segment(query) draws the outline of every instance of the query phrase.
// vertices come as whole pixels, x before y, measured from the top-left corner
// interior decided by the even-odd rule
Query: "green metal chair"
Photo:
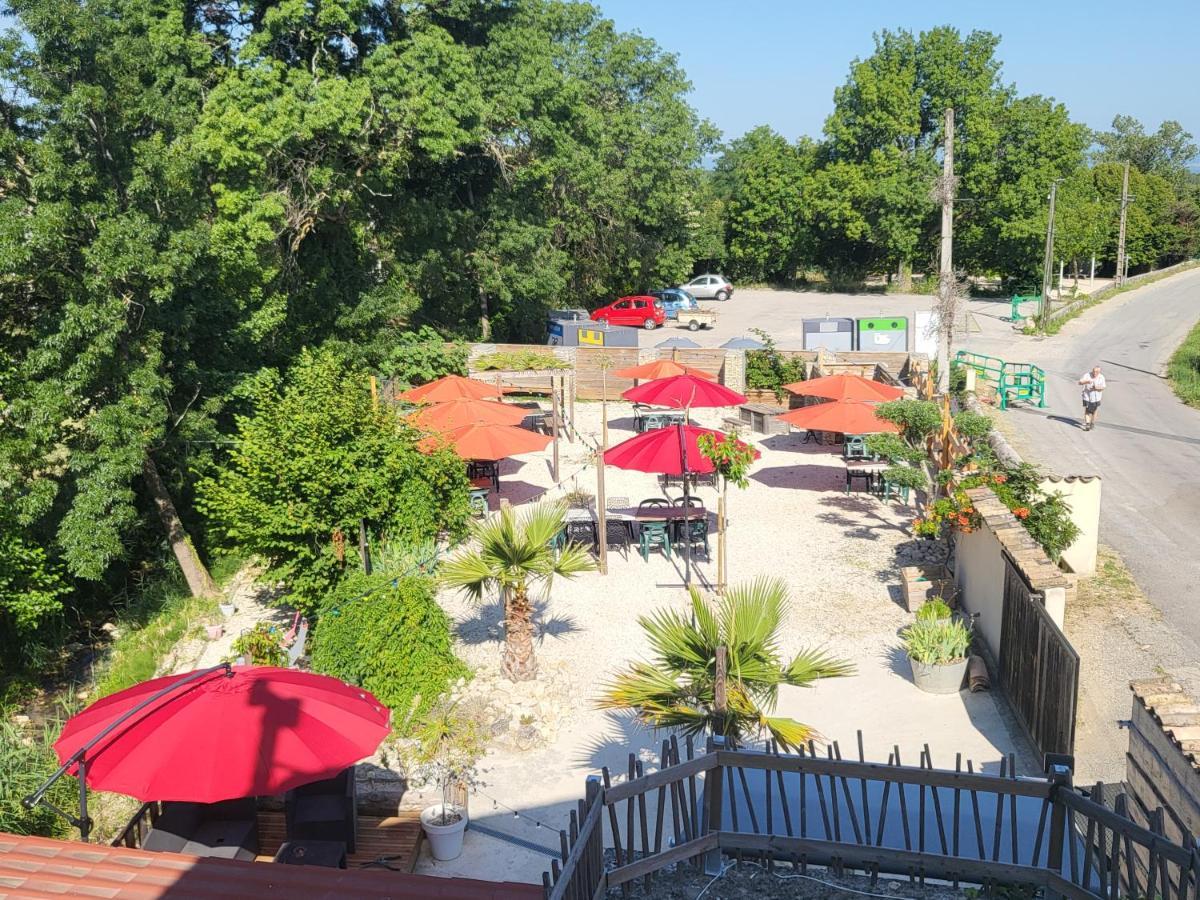
[[[469,506],[472,514],[479,518],[486,517],[489,508],[488,501],[489,489],[485,488],[471,488],[470,494]]]
[[[899,485],[890,483],[885,479],[880,477],[878,483],[880,488],[878,492],[881,500],[897,499],[901,500],[904,504],[908,504],[910,496],[910,488],[906,485]]]
[[[676,538],[679,543],[685,543],[693,545],[703,545],[706,560],[711,558],[708,539],[709,531],[706,513],[700,513],[705,517],[690,520],[685,523],[681,521],[677,522]]]
[[[861,435],[852,435],[848,434],[844,436],[843,455],[844,459],[868,459],[871,455],[867,449],[865,436]]]
[[[669,523],[665,522],[642,522],[640,529],[640,550],[645,561],[648,561],[650,549],[655,546],[659,547],[667,558],[671,557],[672,550]]]

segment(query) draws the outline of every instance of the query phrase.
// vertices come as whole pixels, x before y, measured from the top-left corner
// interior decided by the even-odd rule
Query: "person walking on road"
[[[1079,379],[1079,383],[1083,388],[1082,397],[1084,412],[1084,421],[1083,430],[1088,431],[1093,430],[1102,398],[1102,394],[1106,387],[1106,381],[1101,371],[1101,367],[1097,365]]]

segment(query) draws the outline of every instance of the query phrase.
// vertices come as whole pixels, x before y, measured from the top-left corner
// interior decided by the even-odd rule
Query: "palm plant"
[[[560,503],[543,503],[532,507],[518,517],[511,507],[502,507],[498,515],[472,525],[470,546],[443,564],[441,571],[442,582],[458,589],[479,603],[489,591],[497,590],[504,604],[506,639],[502,668],[506,677],[515,682],[536,678],[537,666],[534,654],[531,589],[539,586],[549,592],[555,576],[570,577],[595,568],[595,563],[585,547],[571,542],[556,550],[554,543],[565,526],[565,506]]]
[[[795,750],[817,735],[813,728],[792,719],[773,716],[780,684],[808,687],[820,679],[853,675],[853,664],[819,651],[805,650],[786,663],[779,650],[779,634],[788,606],[788,591],[781,579],[761,578],[731,588],[713,604],[705,601],[695,589],[691,589],[691,616],[681,610],[660,610],[638,619],[653,646],[653,662],[635,662],[607,686],[598,707],[633,711],[642,722],[655,729],[677,729],[692,736],[707,733],[723,736],[734,747],[744,740],[768,735],[786,750]]]

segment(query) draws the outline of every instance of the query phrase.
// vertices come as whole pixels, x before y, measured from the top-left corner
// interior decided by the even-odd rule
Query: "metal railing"
[[[929,878],[990,887],[1009,885],[1042,889],[1048,897],[1113,899],[1131,897],[1194,898],[1200,884],[1200,854],[1163,837],[1161,811],[1152,815],[1147,829],[1127,817],[1123,797],[1110,810],[1103,802],[1103,786],[1097,785],[1089,795],[1072,787],[1068,757],[1049,757],[1051,773],[1038,777],[1016,776],[1013,758],[1002,759],[999,775],[977,772],[958,755],[954,770],[934,769],[927,746],[917,766],[901,766],[897,747],[886,764],[864,762],[860,734],[858,760],[843,759],[835,741],[821,756],[814,747],[796,756],[767,751],[712,749],[697,756],[688,742],[682,760],[677,740],[662,742],[662,769],[646,774],[642,762],[630,754],[627,782],[614,784],[608,769],[588,780],[586,793],[560,836],[561,856],[542,877],[546,900],[601,897],[617,886],[626,894],[639,878],[648,887],[668,865],[691,865],[715,876],[723,871],[723,856],[761,860],[769,867],[789,865],[800,871],[811,865],[864,873],[873,880],[885,873],[921,882]]]

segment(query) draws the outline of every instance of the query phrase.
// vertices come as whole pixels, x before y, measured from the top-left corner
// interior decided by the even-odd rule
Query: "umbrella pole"
[[[684,530],[685,586],[690,587],[691,580],[691,551],[690,528],[690,512],[689,475],[684,426],[678,425],[678,431],[681,455],[681,466],[683,482],[684,512]]]

